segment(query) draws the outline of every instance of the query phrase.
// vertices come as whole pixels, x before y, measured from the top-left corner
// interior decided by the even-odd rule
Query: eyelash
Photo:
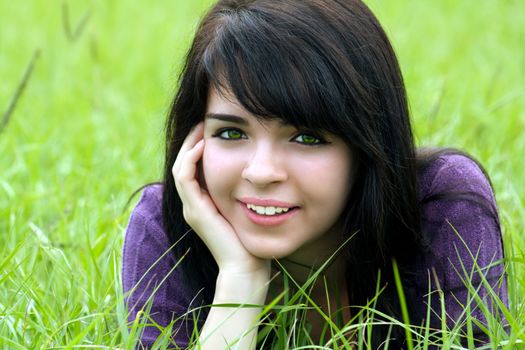
[[[304,136],[316,138],[314,139],[316,140],[312,143],[300,142],[296,141],[297,143],[308,146],[316,146],[326,144],[328,143],[324,138],[315,134],[306,132],[301,132],[294,136],[293,140],[297,140],[300,137],[306,137]]]
[[[241,130],[234,128],[222,128],[212,135],[212,137],[217,137],[224,140],[236,140],[245,139],[246,137],[246,135]],[[227,137],[222,136],[223,134],[229,132],[237,132],[241,135],[239,138],[235,138]]]
[[[304,132],[299,132],[291,139],[295,142],[301,145],[310,146],[316,146],[329,143],[323,137],[316,135],[312,133]],[[236,128],[222,128],[212,135],[212,137],[216,137],[224,140],[231,141],[235,141],[247,138],[244,132]],[[312,137],[316,139],[313,143],[309,143],[298,141],[296,140],[300,137]],[[228,137],[222,135],[231,131],[239,133],[240,137],[236,138]]]

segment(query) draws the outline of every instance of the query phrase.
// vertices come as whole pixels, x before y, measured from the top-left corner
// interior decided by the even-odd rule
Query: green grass
[[[202,0],[141,3],[128,0],[64,2],[29,0],[16,2],[0,1],[0,114],[6,110],[35,51],[40,50],[31,76],[0,138],[0,341],[3,348],[16,349],[94,347],[131,347],[137,335],[127,331],[120,282],[120,258],[123,234],[129,213],[124,206],[130,194],[142,184],[159,179],[162,165],[162,125],[173,92],[180,63],[200,15],[210,2]],[[458,146],[481,159],[492,179],[500,209],[509,264],[510,314],[515,320],[506,348],[515,348],[512,342],[519,338],[525,340],[525,311],[521,296],[525,293],[525,177],[522,170],[525,145],[525,27],[523,20],[525,4],[522,0],[404,1],[370,0],[369,4],[385,26],[399,55],[409,94],[418,145]],[[283,340],[297,336],[296,347],[304,341],[297,327],[283,330]],[[454,330],[442,334],[441,340],[454,339]],[[71,34],[64,27],[65,5]],[[421,338],[413,334],[416,346]],[[78,28],[78,36],[71,35]]]

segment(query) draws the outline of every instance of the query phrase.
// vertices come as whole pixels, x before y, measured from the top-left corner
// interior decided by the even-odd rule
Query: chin
[[[245,245],[245,248],[253,255],[261,259],[268,259],[266,260],[275,259],[279,259],[283,258],[292,254],[296,250],[290,249],[287,247],[280,247],[280,249],[275,249],[275,247],[263,247],[260,245],[248,246],[250,245]]]

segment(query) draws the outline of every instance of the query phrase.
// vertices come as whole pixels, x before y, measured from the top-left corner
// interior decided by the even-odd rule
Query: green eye
[[[323,140],[318,137],[308,134],[299,134],[295,139],[296,142],[307,145],[315,145],[319,144],[324,143]]]
[[[218,136],[223,139],[232,140],[236,140],[244,138],[244,136],[242,132],[238,130],[234,129],[227,129],[222,131],[221,131]]]

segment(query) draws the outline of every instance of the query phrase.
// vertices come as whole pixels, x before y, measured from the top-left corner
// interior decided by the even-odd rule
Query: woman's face
[[[341,241],[341,226],[339,219],[344,208],[351,188],[352,178],[352,153],[342,139],[330,134],[322,134],[309,130],[299,130],[278,120],[259,121],[243,108],[231,94],[221,95],[215,89],[211,89],[205,119],[204,137],[205,145],[202,163],[204,179],[211,198],[220,212],[233,227],[245,248],[252,254],[261,258],[271,258],[294,257],[297,261],[310,259],[332,253]]]

